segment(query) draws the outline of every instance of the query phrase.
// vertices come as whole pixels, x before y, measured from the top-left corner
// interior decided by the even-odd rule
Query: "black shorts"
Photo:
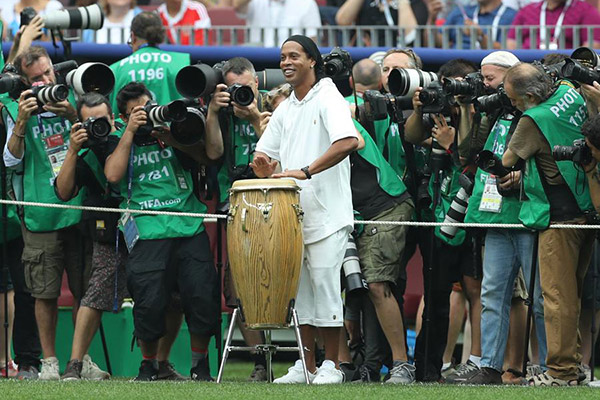
[[[482,266],[481,253],[475,249],[473,237],[467,232],[464,242],[458,246],[452,246],[447,244],[436,237],[436,245],[435,256],[438,262],[438,271],[446,271],[448,278],[451,283],[462,281],[463,276],[468,276],[474,279],[482,280]],[[476,257],[480,258],[479,262]]]
[[[171,296],[176,287],[180,293],[182,307],[190,333],[200,336],[211,336],[216,332],[220,308],[219,289],[217,285],[217,275],[214,265],[207,234],[203,232],[193,237],[155,240],[139,240],[129,255],[126,268],[128,289],[134,301],[134,316],[135,336],[144,341],[153,342],[165,334],[165,314],[171,302]]]

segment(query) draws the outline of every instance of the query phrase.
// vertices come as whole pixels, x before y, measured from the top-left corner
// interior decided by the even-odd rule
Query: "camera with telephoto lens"
[[[180,121],[173,121],[170,127],[173,138],[179,143],[186,146],[194,145],[204,140],[205,136],[206,122],[207,108],[201,106],[199,102],[189,99],[182,100],[186,106],[186,116],[184,120]]]
[[[69,88],[65,85],[60,84],[56,84],[48,85],[40,84],[31,87],[32,94],[27,97],[33,97],[37,100],[38,108],[33,114],[37,114],[45,112],[43,106],[47,104],[57,103],[66,100],[69,94]]]
[[[352,69],[352,59],[349,52],[338,47],[334,47],[329,54],[323,55],[323,59],[325,70],[325,74],[329,77],[334,80],[344,79],[349,77]]]
[[[0,76],[0,93],[9,93],[10,97],[17,99],[22,91],[26,90],[26,87],[21,78],[12,64],[7,64],[4,69]]]
[[[82,122],[81,127],[86,130],[88,136],[88,140],[84,143],[83,147],[92,147],[107,142],[109,133],[110,134],[112,127],[108,118],[104,117],[97,118],[91,117]]]
[[[101,8],[97,3],[86,7],[80,7],[68,9],[62,9],[49,12],[42,16],[45,28],[50,29],[88,29],[97,30],[102,28],[104,21],[104,14]],[[31,21],[37,14],[36,10],[31,7],[25,7],[20,14],[21,26],[29,25]]]
[[[180,122],[186,119],[187,113],[187,108],[185,103],[180,100],[176,100],[162,106],[152,101],[148,101],[144,107],[144,110],[147,114],[147,123],[144,125],[139,127],[135,134],[134,140],[136,145],[143,146],[154,144],[157,140],[151,136],[151,132],[158,127],[163,126],[170,122],[176,121]]]
[[[574,141],[572,146],[554,146],[552,152],[553,158],[557,161],[563,161],[568,160],[572,161],[577,164],[583,166],[587,165],[592,162],[593,158],[591,150],[587,145],[584,139],[578,139]]]
[[[438,81],[434,81],[427,87],[422,90],[419,94],[419,99],[423,104],[422,112],[427,113],[449,115],[451,106],[455,103],[453,95],[447,93],[443,88],[442,84]]]
[[[391,71],[388,78],[388,85],[390,93],[396,96],[403,96],[412,97],[419,87],[424,88],[430,85],[431,83],[439,80],[437,74],[417,69],[408,69],[398,68]]]
[[[459,184],[461,187],[454,198],[443,221],[445,223],[463,223],[465,217],[468,205],[468,202],[473,190],[474,184],[473,178],[465,174],[461,174],[459,178]],[[455,226],[442,226],[439,231],[445,236],[450,239],[455,237],[459,227]]]
[[[453,78],[443,78],[443,88],[445,92],[451,95],[461,95],[466,97],[467,101],[472,101],[476,98],[485,94],[486,92],[486,88],[484,84],[482,75],[478,72],[474,72],[467,75],[461,80]]]
[[[376,90],[368,90],[363,93],[364,107],[364,117],[369,121],[382,120],[390,116],[394,122],[398,122],[403,110],[410,110],[413,108],[412,103],[412,98],[405,96],[397,96],[387,93],[383,94]]]
[[[348,242],[345,253],[342,266],[343,272],[344,272],[346,293],[358,290],[368,290],[368,285],[363,275],[361,270],[357,247],[353,235],[348,235]]]
[[[516,109],[508,97],[504,88],[503,84],[500,84],[498,88],[497,87],[497,92],[492,94],[478,97],[474,100],[474,105],[477,110],[484,113],[489,114],[494,112],[500,110],[507,113],[512,113],[516,111]]]
[[[423,170],[418,183],[416,197],[417,205],[417,209],[422,210],[428,209],[430,206],[432,201],[431,196],[429,192],[429,186],[431,175],[431,169],[426,164]]]
[[[581,62],[571,59],[566,59],[561,69],[561,74],[564,79],[568,79],[574,81],[585,84],[592,85],[594,81],[600,82],[600,72],[597,67],[591,68],[584,66]]]

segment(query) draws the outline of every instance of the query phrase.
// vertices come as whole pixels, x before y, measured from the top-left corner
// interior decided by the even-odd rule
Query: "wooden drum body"
[[[230,191],[230,210],[228,219],[227,236],[228,259],[243,318],[249,329],[271,329],[290,327],[291,312],[297,293],[303,255],[302,218],[303,214],[299,202],[299,188],[292,179],[253,179],[234,182]]]

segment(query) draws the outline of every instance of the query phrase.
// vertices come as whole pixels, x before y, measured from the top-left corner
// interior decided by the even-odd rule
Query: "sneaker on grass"
[[[83,362],[76,359],[71,359],[68,363],[64,372],[60,379],[63,381],[74,381],[81,380],[82,378],[81,374],[83,366]]]
[[[190,372],[191,378],[192,380],[197,381],[211,382],[214,381],[210,373],[209,361],[207,356],[199,361],[196,367],[192,368]]]
[[[306,383],[303,369],[301,360],[296,360],[294,365],[288,369],[288,373],[281,377],[274,380],[273,383],[280,384],[305,383]],[[309,370],[308,372],[309,380],[312,384],[317,374],[312,374]]]
[[[40,380],[60,380],[59,367],[59,363],[57,357],[47,357],[49,358],[42,359],[41,362],[42,365],[41,370],[39,377]]]
[[[479,367],[469,359],[466,363],[460,364],[456,367],[456,371],[453,373],[448,375],[445,379],[445,383],[454,384],[458,384],[464,382],[473,376],[479,371]]]
[[[368,367],[367,365],[363,364],[358,369],[358,373],[359,377],[354,380],[353,379],[353,383],[379,383],[381,378],[380,371],[375,371]]]
[[[28,365],[19,365],[19,370],[16,376],[17,379],[22,380],[37,380],[39,377],[39,373],[38,369],[34,366]]]
[[[139,382],[149,382],[157,380],[158,372],[158,368],[154,367],[154,362],[151,360],[143,360],[141,363],[138,374],[132,381]]]
[[[256,364],[258,365],[255,365],[253,370],[251,374],[247,380],[249,382],[264,382],[268,381],[268,377],[266,368],[262,365],[260,364]]]
[[[167,361],[159,361],[159,368],[157,378],[157,380],[180,381],[185,381],[190,379],[181,374],[175,369],[173,364]]]
[[[97,364],[94,363],[89,355],[85,354],[83,358],[82,363],[81,377],[88,380],[103,380],[110,379],[110,374],[107,372],[100,369]]]
[[[6,378],[4,377],[12,378],[16,377],[18,373],[18,367],[16,363],[12,360],[11,359],[8,363],[8,369],[4,364],[0,369],[0,378]],[[0,360],[0,362],[4,362],[4,360]]]
[[[482,367],[472,376],[468,379],[461,383],[469,385],[503,385],[502,373],[492,368]]]
[[[407,362],[403,362],[395,361],[393,366],[389,374],[389,378],[383,382],[389,384],[410,384],[415,382],[415,372],[416,370],[415,366]]]
[[[321,384],[339,384],[344,382],[344,376],[343,372],[339,369],[337,369],[334,362],[330,360],[324,360],[320,368],[319,367],[315,377],[312,382],[314,385]]]

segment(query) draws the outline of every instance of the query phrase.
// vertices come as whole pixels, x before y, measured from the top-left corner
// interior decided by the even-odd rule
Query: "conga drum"
[[[230,209],[228,218],[227,237],[228,258],[241,313],[246,326],[251,329],[275,329],[290,327],[291,312],[297,293],[303,254],[302,219],[303,214],[299,202],[299,188],[292,179],[252,179],[235,181],[230,190]]]

